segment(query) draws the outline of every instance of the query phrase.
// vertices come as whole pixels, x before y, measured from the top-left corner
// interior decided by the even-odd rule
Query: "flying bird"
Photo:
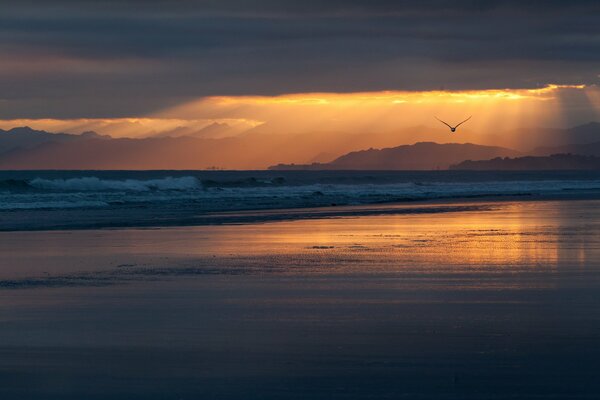
[[[436,117],[435,118],[450,128],[451,132],[455,132],[458,127],[472,118],[472,116],[469,117],[455,126],[452,126],[449,124]]]

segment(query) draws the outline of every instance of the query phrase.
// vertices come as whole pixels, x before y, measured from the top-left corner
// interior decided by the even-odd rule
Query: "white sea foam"
[[[134,179],[118,180],[112,180],[100,179],[96,177],[86,177],[66,179],[49,179],[35,178],[29,182],[30,186],[40,189],[67,191],[93,191],[114,190],[133,191],[168,190],[187,190],[199,188],[200,185],[196,177],[186,176],[177,178],[169,177],[159,179],[141,180]]]
[[[109,206],[108,203],[101,201],[33,201],[29,202],[13,202],[9,203],[3,202],[0,203],[0,210],[24,210],[47,209],[57,209],[80,208],[96,208]]]
[[[391,182],[390,175],[356,176],[351,173],[332,176],[324,183],[318,175],[304,174],[291,174],[284,177],[254,177],[246,173],[232,172],[203,176],[199,173],[193,172],[167,177],[161,172],[124,172],[121,180],[119,172],[95,176],[84,172],[75,177],[67,175],[57,179],[54,171],[52,176],[37,176],[15,179],[10,175],[0,183],[0,210],[87,208],[110,207],[128,214],[134,206],[136,212],[147,212],[151,216],[157,211],[196,214],[200,213],[258,209],[272,209],[318,207],[336,205],[359,205],[416,200],[489,196],[575,194],[600,190],[600,179],[576,179],[586,174],[575,175],[570,179],[548,179],[549,175],[540,173],[540,179],[535,179],[535,174],[529,172],[526,179],[499,179],[491,173],[486,181],[477,173],[452,175],[464,178],[444,181],[443,177],[434,173],[397,173],[398,182]]]

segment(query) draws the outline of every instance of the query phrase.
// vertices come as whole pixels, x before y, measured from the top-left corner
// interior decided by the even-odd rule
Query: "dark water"
[[[536,399],[599,399],[600,382],[597,378],[600,356],[600,201],[487,202],[462,211],[293,221],[275,223],[147,229],[16,232],[0,232],[0,399]]]
[[[2,171],[0,175],[0,230],[79,229],[112,227],[199,225],[228,222],[248,222],[265,220],[265,215],[274,210],[323,207],[356,206],[463,198],[484,198],[514,196],[534,198],[600,196],[600,171],[526,172],[437,171],[362,172],[358,171],[69,171]],[[245,214],[244,218],[213,214],[239,211],[266,211],[262,213]],[[307,215],[300,213],[287,213],[287,218],[300,218]],[[330,209],[328,213],[334,215],[338,211]]]

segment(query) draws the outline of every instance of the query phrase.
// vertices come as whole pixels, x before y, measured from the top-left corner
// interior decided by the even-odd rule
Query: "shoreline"
[[[173,398],[261,399],[302,399],[433,398],[443,400],[494,398],[558,398],[587,399],[600,391],[595,369],[600,351],[594,344],[600,336],[600,201],[485,201],[470,202],[470,206],[491,205],[490,211],[297,220],[289,222],[151,229],[25,232],[0,234],[0,312],[3,322],[0,338],[1,399],[165,399],[165,388],[173,388]],[[402,208],[446,207],[441,204],[400,206]]]
[[[220,225],[244,225],[313,219],[350,218],[365,216],[433,214],[474,211],[488,211],[493,209],[495,204],[512,202],[573,201],[600,200],[600,191],[596,190],[583,191],[579,190],[544,195],[530,193],[499,195],[480,195],[409,200],[359,205],[334,205],[326,207],[317,207],[245,210],[201,213],[193,216],[161,215],[154,214],[150,217],[131,221],[112,221],[108,219],[115,210],[99,209],[86,209],[86,213],[95,214],[96,220],[86,220],[79,209],[60,210],[60,219],[79,222],[68,224],[57,224],[45,226],[20,226],[4,227],[0,224],[0,232],[24,232],[100,230],[152,229]],[[43,221],[45,216],[58,210],[36,210],[34,211],[11,211],[6,213],[21,214],[19,218],[36,218]],[[68,214],[74,214],[72,219]]]

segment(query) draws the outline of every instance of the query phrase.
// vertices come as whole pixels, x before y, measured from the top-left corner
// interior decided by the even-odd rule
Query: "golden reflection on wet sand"
[[[160,399],[168,398],[261,399],[404,398],[470,399],[491,398],[596,398],[600,390],[595,367],[600,356],[600,308],[597,294],[600,287],[600,201],[492,202],[488,211],[476,211],[320,219],[258,224],[148,229],[0,233],[0,398],[63,399],[97,398]]]
[[[523,202],[494,204],[492,211],[454,212],[435,214],[423,214],[306,220],[269,224],[216,228],[206,243],[199,245],[201,249],[209,248],[219,254],[254,255],[283,255],[309,258],[317,253],[324,263],[336,261],[336,257],[361,258],[385,267],[389,271],[411,268],[433,268],[438,272],[450,269],[455,272],[487,269],[504,271],[517,270],[556,269],[562,260],[571,264],[584,264],[587,260],[598,261],[600,255],[598,251],[596,202]]]
[[[465,273],[476,272],[496,273],[556,270],[562,266],[569,268],[597,263],[600,258],[597,201],[551,201],[491,203],[491,211],[475,211],[319,219],[259,224],[128,230],[25,232],[0,233],[0,262],[4,265],[0,277],[33,273],[39,270],[49,273],[78,269],[89,270],[108,268],[116,263],[156,265],[158,259],[165,266],[184,261],[191,264],[196,260],[212,260],[217,265],[239,262],[242,269],[246,263],[256,266],[264,263],[265,271],[274,266],[280,272],[310,273],[393,272]]]

